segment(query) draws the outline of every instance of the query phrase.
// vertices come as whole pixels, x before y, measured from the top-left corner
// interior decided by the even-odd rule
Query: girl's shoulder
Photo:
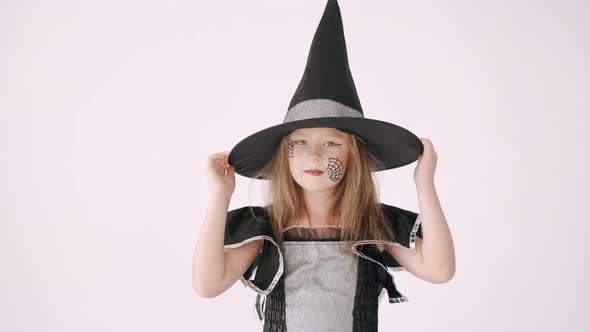
[[[367,239],[356,243],[356,245],[365,244],[395,244],[400,245],[414,251],[416,237],[422,238],[422,234],[421,219],[419,213],[406,209],[401,208],[394,205],[384,203],[380,203],[385,221],[385,224],[389,227],[393,234],[391,234],[393,237],[382,240]]]
[[[225,245],[241,242],[246,239],[257,237],[258,238],[275,239],[268,213],[266,207],[262,206],[245,206],[228,211],[227,216],[225,234]],[[421,221],[419,213],[390,204],[384,203],[380,203],[386,223],[390,228],[394,234],[394,238],[388,239],[388,242],[394,242],[408,248],[413,248],[416,236],[422,238],[422,232]]]
[[[242,240],[254,237],[261,237],[266,236],[274,239],[272,229],[266,208],[261,206],[245,206],[243,207],[234,209],[227,212],[227,215],[224,240],[225,245],[241,242]]]
[[[262,249],[258,256],[241,277],[243,283],[254,290],[262,296],[269,294],[278,282],[283,273],[283,255],[274,235],[266,208],[262,206],[245,206],[228,211],[224,239],[224,248],[229,249],[239,247],[249,242],[260,239],[264,240]],[[373,263],[378,264],[380,274],[389,293],[390,302],[403,302],[405,297],[398,294],[391,278],[388,273],[382,274],[390,269],[398,272],[404,268],[385,250],[378,250],[376,244],[396,244],[413,249],[416,236],[422,237],[420,219],[418,213],[389,204],[380,203],[383,210],[383,214],[387,224],[391,226],[393,237],[385,240],[368,239],[361,241],[356,241],[353,245],[353,252]]]
[[[380,203],[385,216],[394,219],[391,221],[400,222],[409,222],[413,223],[416,219],[418,217],[419,213],[409,210],[403,209],[399,207],[390,204]]]

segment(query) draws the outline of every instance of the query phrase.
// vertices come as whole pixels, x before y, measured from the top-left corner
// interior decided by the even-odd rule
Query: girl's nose
[[[310,154],[309,157],[310,160],[315,160],[313,161],[319,162],[321,161],[321,157],[319,155],[315,154]]]
[[[308,154],[308,159],[316,161],[321,161],[321,155],[320,148],[315,145],[312,145]]]

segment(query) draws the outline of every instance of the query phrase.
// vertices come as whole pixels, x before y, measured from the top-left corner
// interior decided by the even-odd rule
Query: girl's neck
[[[295,220],[288,226],[286,227],[297,226],[315,227],[330,226],[337,226],[340,224],[335,220],[337,219],[331,219],[325,220],[321,222],[317,222],[315,221],[319,219],[313,219],[315,218],[311,217],[311,223],[309,218],[306,215],[305,217]]]
[[[328,225],[337,225],[337,223],[332,215],[330,215],[332,203],[332,200],[330,196],[331,193],[323,192],[312,192],[304,191],[303,194],[306,208],[308,214],[304,214],[303,218],[297,221],[297,225],[325,226]]]

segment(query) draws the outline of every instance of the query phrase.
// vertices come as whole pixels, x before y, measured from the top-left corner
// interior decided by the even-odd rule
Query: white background
[[[0,331],[160,331],[259,330],[253,307],[256,294],[239,282],[216,299],[199,298],[191,289],[192,252],[209,198],[204,166],[208,154],[229,150],[240,140],[255,131],[280,123],[303,72],[311,41],[326,1],[5,1],[0,2]],[[398,288],[411,302],[398,304],[381,303],[379,329],[403,331],[589,331],[590,274],[587,263],[589,162],[587,157],[590,72],[590,6],[587,1],[342,1],[341,7],[351,69],[366,117],[391,122],[432,140],[439,157],[435,185],[455,242],[457,264],[456,277],[446,284],[429,284],[404,271],[396,274]],[[381,173],[381,201],[418,212],[412,164]],[[239,176],[230,208],[261,203],[261,184]]]

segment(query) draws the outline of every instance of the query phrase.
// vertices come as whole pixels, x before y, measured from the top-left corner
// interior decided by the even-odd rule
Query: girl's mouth
[[[305,173],[313,176],[317,176],[322,174],[323,172],[324,171],[316,170],[308,170],[306,171],[305,172]]]

